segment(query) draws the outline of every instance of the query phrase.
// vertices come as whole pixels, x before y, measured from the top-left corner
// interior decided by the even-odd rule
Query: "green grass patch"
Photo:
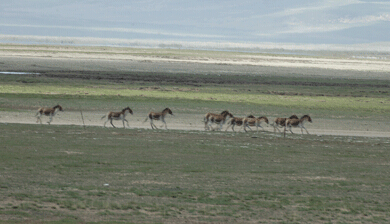
[[[163,101],[167,102],[172,101],[180,101],[184,104],[194,101],[199,102],[233,103],[242,104],[248,104],[260,106],[280,107],[284,107],[292,109],[317,110],[342,111],[383,114],[390,112],[390,102],[389,98],[381,97],[370,98],[366,97],[337,97],[315,96],[292,96],[265,94],[251,94],[239,93],[235,94],[219,93],[212,93],[193,91],[179,92],[181,91],[163,91],[124,89],[117,90],[117,89],[93,87],[78,87],[66,86],[62,87],[54,85],[37,86],[23,85],[0,85],[1,98],[6,99],[12,94],[17,94],[17,98],[21,97],[39,99],[43,99],[48,98],[52,100],[63,101],[82,98],[89,100],[109,101],[113,99],[124,101],[138,102],[143,101],[150,102]],[[7,102],[2,102],[3,107],[7,107]]]
[[[390,144],[387,138],[344,137],[299,135],[288,135],[285,140],[279,135],[265,132],[252,139],[253,133],[246,133],[186,131],[158,131],[139,129],[107,129],[89,126],[86,130],[76,126],[49,126],[14,124],[0,125],[3,131],[0,140],[5,143],[0,146],[0,162],[3,166],[0,187],[0,199],[9,203],[2,205],[0,210],[5,217],[18,220],[29,217],[33,220],[41,220],[48,216],[54,219],[69,216],[74,220],[99,221],[102,216],[108,221],[117,221],[130,218],[136,222],[152,222],[163,219],[167,221],[194,219],[215,222],[222,220],[227,223],[246,222],[259,220],[290,222],[299,218],[299,222],[319,222],[326,220],[333,222],[352,222],[357,215],[367,223],[379,217],[386,221],[390,221],[388,199],[390,181],[386,182]],[[23,130],[23,142],[18,139]]]

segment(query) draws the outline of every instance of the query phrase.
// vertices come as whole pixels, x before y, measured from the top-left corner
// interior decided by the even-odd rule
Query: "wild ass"
[[[225,131],[226,131],[230,128],[228,127],[232,127],[233,132],[234,130],[234,128],[237,124],[237,126],[241,126],[242,129],[243,120],[245,119],[246,118],[235,117],[232,118],[227,122],[228,126]],[[256,118],[252,115],[250,115],[246,117],[247,118]]]
[[[115,120],[122,120],[122,122],[125,129],[125,124],[124,122],[126,121],[128,127],[129,127],[129,123],[128,122],[125,118],[128,113],[133,114],[133,112],[129,107],[125,107],[121,112],[109,112],[100,119],[107,117],[107,119],[104,123],[104,128],[109,120],[111,124],[114,128],[117,128],[113,125],[112,121]]]
[[[50,116],[50,120],[47,122],[50,126],[51,121],[58,111],[63,111],[63,108],[59,105],[57,105],[52,108],[48,108],[44,107],[39,108],[36,114],[35,113],[35,117],[37,117],[37,121],[36,122],[37,124],[39,120],[42,125],[41,117],[42,115],[49,116]]]
[[[261,127],[264,131],[264,129],[261,125],[262,122],[269,124],[268,118],[264,116],[261,116],[257,118],[245,118],[243,121],[243,126],[246,133],[246,127],[251,128],[248,126],[255,126],[258,133],[258,127]]]
[[[150,112],[144,122],[145,122],[149,119],[150,120],[150,124],[153,130],[154,128],[159,129],[153,124],[153,120],[160,120],[165,124],[165,128],[167,129],[167,125],[165,121],[165,117],[168,113],[169,114],[173,116],[174,116],[171,110],[172,109],[166,108],[161,112]]]
[[[226,121],[228,115],[230,118],[234,117],[231,113],[226,110],[221,113],[222,114],[207,113],[204,118],[205,128],[205,130],[214,130],[211,125],[214,123],[219,124],[220,126],[219,130],[222,130],[222,126]]]
[[[291,119],[287,119],[285,123],[285,127],[284,131],[286,131],[287,127],[288,127],[291,133],[293,133],[291,129],[293,127],[297,127],[301,128],[301,131],[303,135],[303,129],[305,129],[308,135],[309,133],[305,127],[304,128],[304,123],[307,121],[311,123],[312,123],[312,120],[310,116],[309,115],[305,115],[298,119],[295,118]]]
[[[288,118],[281,118],[279,117],[274,119],[274,123],[272,125],[274,128],[274,132],[276,132],[276,128],[279,132],[281,132],[278,127],[283,128],[285,127],[285,123],[287,119],[300,119],[296,116],[298,115],[293,115]]]

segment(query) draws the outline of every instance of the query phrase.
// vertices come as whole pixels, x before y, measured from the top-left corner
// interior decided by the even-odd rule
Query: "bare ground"
[[[362,123],[356,124],[353,119],[348,120],[322,119],[313,119],[313,123],[307,123],[305,126],[310,134],[321,135],[350,136],[381,137],[390,137],[390,128],[387,124],[372,122]],[[107,112],[103,111],[82,111],[84,123],[80,112],[69,111],[67,112],[60,112],[53,118],[52,125],[63,125],[98,126],[103,127],[105,120],[100,118]],[[185,130],[204,130],[203,114],[181,114],[175,113],[175,116],[167,116],[166,121],[168,129]],[[0,123],[15,123],[36,124],[37,119],[34,116],[37,111],[12,112],[0,111]],[[130,126],[125,128],[141,128],[150,129],[151,127],[149,121],[144,122],[147,116],[147,111],[131,115],[126,116]],[[259,128],[259,135],[263,131],[274,132],[273,126],[264,124],[264,130]],[[121,121],[113,121],[113,124],[118,128],[123,128],[123,125]],[[158,128],[164,129],[162,121],[155,121],[155,123]],[[42,117],[42,125],[47,125],[48,117]],[[296,134],[301,134],[301,130],[296,128],[292,130]],[[105,124],[107,128],[113,128],[109,121]],[[239,127],[235,127],[235,131],[244,131]],[[225,124],[222,130],[225,131],[228,126]],[[252,127],[254,135],[257,131]],[[274,118],[269,118],[270,122]],[[233,131],[230,127],[228,131]],[[276,129],[276,134],[280,133]],[[215,124],[213,127],[217,127]]]

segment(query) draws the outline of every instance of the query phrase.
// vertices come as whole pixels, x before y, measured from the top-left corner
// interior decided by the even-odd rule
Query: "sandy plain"
[[[169,54],[169,50],[160,50],[156,49],[152,50],[119,48],[91,47],[36,46],[10,45],[0,45],[0,72],[5,73],[9,72],[50,73],[69,71],[74,73],[86,71],[108,71],[117,72],[136,71],[199,74],[208,74],[231,75],[241,74],[260,75],[268,74],[295,75],[315,77],[369,79],[390,80],[390,60],[370,60],[366,59],[295,56],[257,55],[231,52],[227,54],[223,54],[195,51],[187,51],[182,54]],[[314,123],[305,125],[311,134],[324,135],[340,135],[378,137],[390,137],[390,125],[379,122],[369,122],[356,124],[353,118],[336,122],[331,119],[314,119]],[[193,114],[191,120],[185,119],[184,115],[177,114],[167,118],[168,129],[193,130],[205,130],[202,121],[204,114]],[[29,110],[13,113],[0,110],[0,123],[22,123],[35,124],[36,119],[34,117],[35,111]],[[60,113],[55,117],[52,124],[83,125],[80,112],[73,112]],[[100,118],[107,111],[83,111],[85,126],[103,126],[103,122]],[[143,123],[148,111],[141,111],[129,118],[131,128],[150,128],[149,123]],[[266,126],[264,130],[274,132],[271,126]],[[114,124],[118,127],[124,127],[117,120]],[[295,129],[296,134],[301,130]],[[44,123],[48,118],[43,118]]]

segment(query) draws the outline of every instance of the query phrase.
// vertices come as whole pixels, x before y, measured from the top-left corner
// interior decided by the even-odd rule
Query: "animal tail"
[[[108,115],[103,115],[105,116],[101,117],[102,120],[104,118]]]
[[[145,123],[149,118],[150,117],[146,117],[146,118],[143,123]]]

